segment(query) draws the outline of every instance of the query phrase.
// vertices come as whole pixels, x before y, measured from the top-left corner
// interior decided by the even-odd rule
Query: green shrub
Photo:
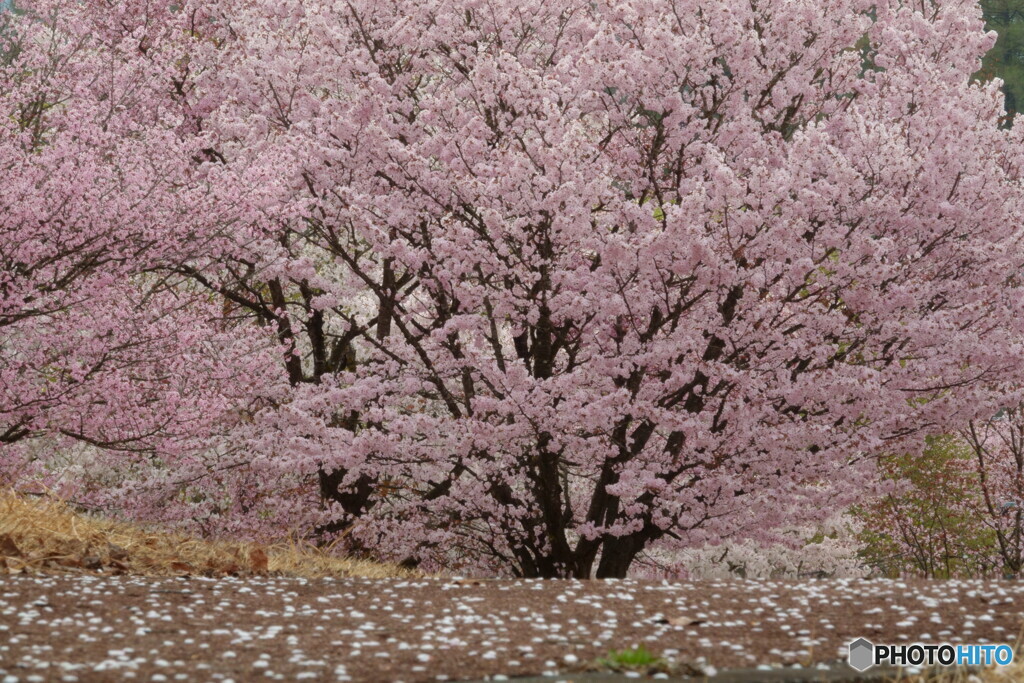
[[[994,531],[979,512],[983,506],[981,487],[972,460],[972,450],[961,440],[951,436],[930,438],[922,455],[897,455],[884,458],[879,464],[883,479],[896,486],[894,490],[852,511],[865,525],[859,537],[863,544],[862,557],[876,572],[888,576],[910,573],[932,578],[988,576],[998,572],[1001,564],[997,557],[997,540]]]

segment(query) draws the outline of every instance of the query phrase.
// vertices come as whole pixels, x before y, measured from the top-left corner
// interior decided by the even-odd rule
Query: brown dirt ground
[[[204,680],[428,681],[608,670],[608,652],[641,645],[662,660],[650,673],[707,675],[734,668],[836,666],[849,641],[862,635],[875,642],[1016,643],[1024,622],[1024,582],[908,582],[883,580],[646,582],[638,581],[506,581],[408,578],[404,579],[247,577],[237,578],[39,575],[0,576],[0,681],[10,675],[21,681]]]

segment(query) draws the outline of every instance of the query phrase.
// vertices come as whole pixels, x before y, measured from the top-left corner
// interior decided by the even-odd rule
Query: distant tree
[[[973,513],[976,520],[994,537],[993,552],[1000,560],[1006,575],[1018,576],[1024,568],[1024,412],[1020,406],[1002,411],[994,419],[972,422],[959,434],[968,449],[978,489],[970,498],[975,504]]]
[[[930,438],[924,451],[917,455],[904,454],[885,457],[879,462],[883,480],[891,485],[891,489],[869,503],[855,507],[855,516],[865,524],[860,535],[864,562],[888,577],[908,573],[931,578],[976,577],[991,576],[1001,565],[995,533],[986,522],[988,515],[982,513],[985,503],[971,447],[958,435]]]
[[[993,418],[972,421],[953,435],[931,438],[921,456],[899,455],[881,459],[882,478],[893,486],[890,492],[855,510],[857,515],[866,525],[861,534],[866,562],[890,575],[908,571],[932,578],[975,577],[998,575],[1018,576],[1024,568],[1024,419],[1020,406],[1003,409]]]
[[[981,0],[986,29],[997,31],[999,37],[992,49],[985,55],[979,77],[987,79],[998,77],[1004,81],[1005,104],[1008,116],[1011,122],[1019,107],[1024,103],[1024,0]]]

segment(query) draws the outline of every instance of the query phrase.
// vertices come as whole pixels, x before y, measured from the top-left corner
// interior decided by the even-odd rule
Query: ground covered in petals
[[[506,580],[231,577],[156,577],[35,574],[0,577],[0,680],[43,681],[155,680],[244,680],[405,681],[456,680],[630,669],[628,651],[638,647],[651,656],[635,667],[655,676],[712,675],[725,670],[771,668],[835,669],[843,665],[846,643],[862,635],[876,642],[1016,643],[1024,620],[1024,583],[971,581],[909,582],[887,580],[646,582],[629,580],[603,582]]]

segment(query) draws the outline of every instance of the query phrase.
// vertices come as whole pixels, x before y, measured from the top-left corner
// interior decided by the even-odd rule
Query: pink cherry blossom
[[[684,549],[722,538],[770,540],[857,500],[874,478],[873,459],[996,410],[999,388],[1021,380],[1021,129],[1004,130],[999,83],[970,82],[992,41],[972,0],[872,1],[521,0],[516,2],[232,0],[67,5],[39,0],[17,26],[32,38],[4,75],[4,112],[35,102],[53,103],[37,127],[8,115],[0,155],[16,185],[3,195],[5,282],[0,305],[17,346],[4,345],[4,424],[52,434],[80,421],[81,437],[125,429],[117,419],[141,404],[163,418],[155,463],[98,456],[108,469],[80,473],[83,490],[139,516],[252,535],[294,528],[343,537],[348,549],[423,567],[533,576],[623,576],[641,553]],[[107,409],[88,397],[40,403],[51,339],[64,342],[62,381],[113,401]],[[90,378],[89,358],[127,345],[110,378]],[[152,389],[158,370],[173,378],[167,389]],[[117,486],[95,484],[113,468]],[[28,278],[15,265],[39,262]]]

